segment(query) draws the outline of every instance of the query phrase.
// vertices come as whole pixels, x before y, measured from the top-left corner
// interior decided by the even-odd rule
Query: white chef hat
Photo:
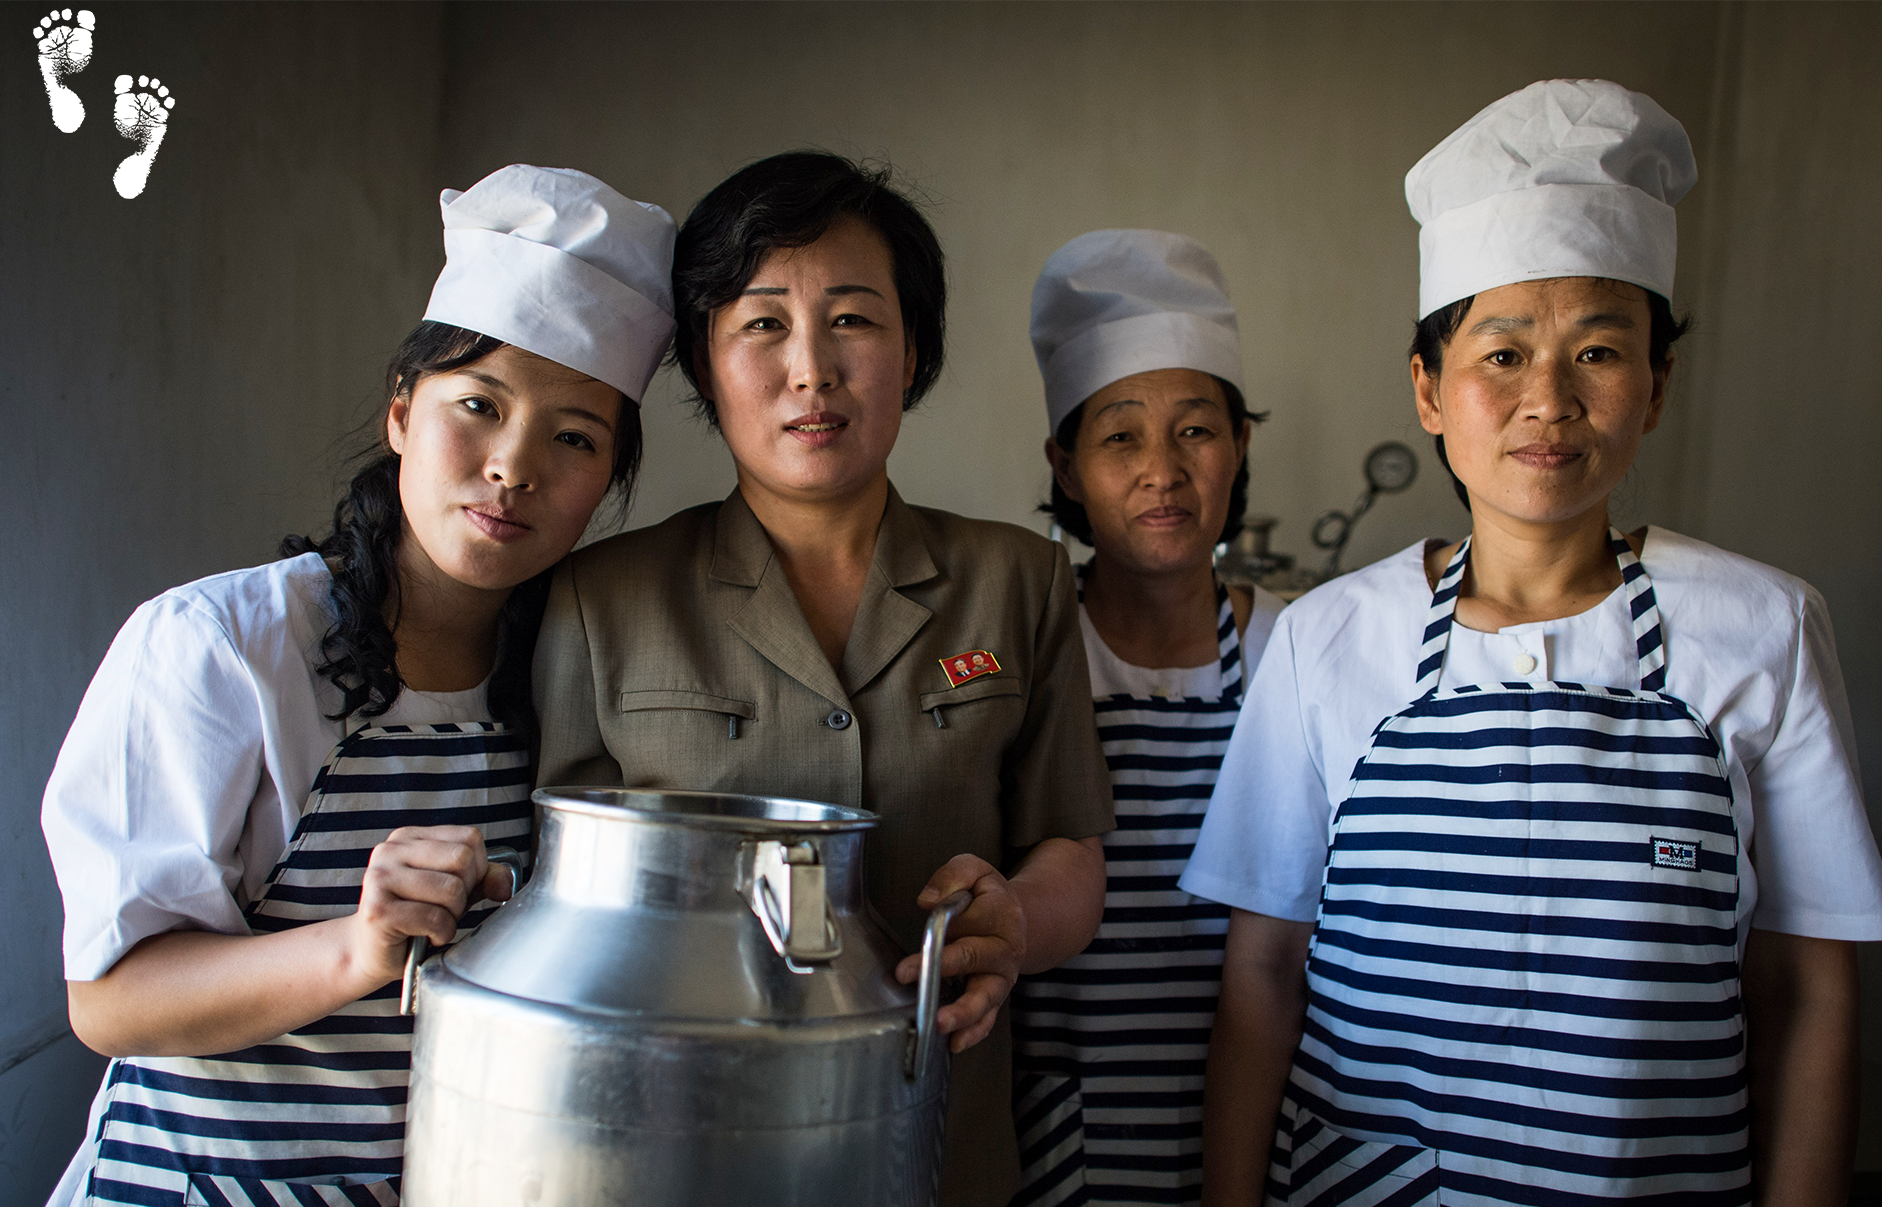
[[[447,262],[436,283],[424,318],[479,332],[594,377],[639,402],[675,331],[671,283],[675,226],[661,207],[628,199],[594,177],[576,170],[511,164],[464,191],[445,189],[440,196]]]
[[[1214,257],[1195,239],[1159,230],[1096,230],[1076,237],[1048,257],[1032,293],[1030,334],[1044,384],[1051,430],[1055,432],[1066,416],[1102,387],[1135,373],[1185,367],[1205,372],[1244,388],[1236,317],[1222,272]]]
[[[1539,81],[1486,107],[1424,156],[1405,176],[1406,201],[1421,227],[1420,317],[1487,289],[1521,281],[1570,276],[1595,276],[1629,282],[1671,299],[1677,246],[1674,206],[1695,184],[1698,172],[1685,128],[1649,97],[1601,79]]]

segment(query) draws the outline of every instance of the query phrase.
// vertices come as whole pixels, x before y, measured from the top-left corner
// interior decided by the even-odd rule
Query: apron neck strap
[[[1436,692],[1447,652],[1454,613],[1463,575],[1468,564],[1470,538],[1466,537],[1460,544],[1439,580],[1432,597],[1420,651],[1414,699],[1425,699]]]
[[[1665,688],[1666,656],[1657,602],[1650,578],[1622,533],[1610,526],[1609,545],[1623,577],[1637,656],[1637,679],[1640,690],[1657,692]],[[1469,560],[1470,539],[1465,537],[1434,589],[1420,651],[1414,699],[1425,699],[1436,693],[1447,651],[1461,582]]]
[[[1218,647],[1223,699],[1240,703],[1246,676],[1240,638],[1235,625],[1233,607],[1225,581],[1217,574],[1214,579],[1214,590],[1217,609]],[[1083,604],[1085,580],[1094,562],[1088,561],[1073,567],[1079,603]]]
[[[1219,661],[1223,700],[1240,703],[1243,691],[1245,673],[1240,640],[1236,627],[1233,605],[1226,585],[1218,574],[1215,581]]]
[[[1622,573],[1636,650],[1639,688],[1643,691],[1658,692],[1664,690],[1666,678],[1666,655],[1657,601],[1650,577],[1625,538],[1618,530],[1610,527],[1610,545]]]

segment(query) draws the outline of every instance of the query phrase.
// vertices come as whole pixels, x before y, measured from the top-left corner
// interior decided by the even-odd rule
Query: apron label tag
[[[1653,866],[1686,871],[1697,871],[1700,843],[1655,837],[1650,837]]]

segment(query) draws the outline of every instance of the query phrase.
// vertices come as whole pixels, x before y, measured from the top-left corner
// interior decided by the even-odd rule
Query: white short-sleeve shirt
[[[214,576],[176,588],[138,607],[114,639],[79,707],[45,790],[41,821],[65,905],[64,958],[67,980],[96,980],[139,940],[172,930],[195,929],[227,934],[249,934],[243,914],[284,852],[320,768],[343,734],[337,689],[316,673],[320,642],[332,622],[329,572],[319,555],[312,554]],[[370,724],[407,724],[478,720],[488,716],[484,687],[453,693],[402,692],[390,713]]]
[[[1650,529],[1640,557],[1654,584],[1667,650],[1666,691],[1695,707],[1722,746],[1740,838],[1740,925],[1852,942],[1882,939],[1882,866],[1863,806],[1847,703],[1825,602],[1813,587],[1781,571],[1658,527]],[[1431,598],[1421,544],[1310,592],[1280,615],[1242,707],[1194,855],[1180,883],[1187,892],[1289,921],[1315,920],[1332,812],[1348,793],[1350,776],[1379,722],[1412,702],[1418,654]],[[1624,588],[1580,615],[1482,633],[1454,624],[1440,688],[1524,679],[1636,688],[1638,670]]]

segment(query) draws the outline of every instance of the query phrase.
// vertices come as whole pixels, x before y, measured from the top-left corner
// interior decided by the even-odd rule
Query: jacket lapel
[[[862,690],[896,657],[932,615],[930,610],[900,594],[895,588],[931,579],[938,574],[912,509],[905,504],[891,484],[871,566],[845,652],[842,678],[852,692]]]
[[[840,679],[815,640],[765,531],[736,489],[719,509],[710,578],[753,588],[752,594],[727,622],[731,629],[780,670],[831,701],[848,707],[850,691],[861,691],[903,650],[933,613],[899,593],[895,588],[933,578],[937,573],[914,514],[891,485],[871,564],[845,653]]]
[[[752,594],[727,622],[729,628],[781,671],[832,702],[848,707],[848,697],[802,614],[788,580],[773,551],[768,536],[736,488],[720,508],[717,516],[714,554],[709,576],[716,580],[754,588]]]

